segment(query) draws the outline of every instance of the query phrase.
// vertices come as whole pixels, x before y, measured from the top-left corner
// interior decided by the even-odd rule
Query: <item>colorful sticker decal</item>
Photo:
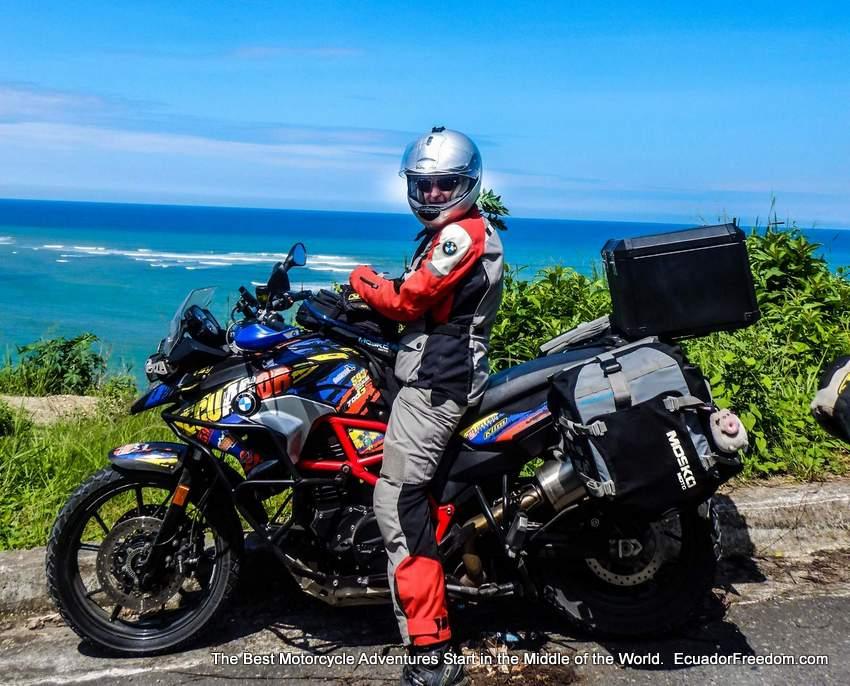
[[[343,396],[337,408],[341,412],[349,414],[362,414],[368,411],[368,404],[374,400],[376,400],[379,395],[372,382],[367,370],[364,368],[359,371],[350,378],[351,387]]]
[[[116,448],[111,451],[112,457],[118,457],[146,463],[163,469],[170,470],[179,463],[179,459],[175,454],[177,451],[166,446],[137,443],[121,446]]]
[[[292,380],[290,367],[282,366],[271,369],[262,372],[252,379],[257,396],[262,399],[283,395],[290,388]]]
[[[334,372],[332,377],[330,378],[330,382],[334,384],[342,384],[346,380],[349,375],[357,369],[355,365],[349,363]]]
[[[462,432],[463,437],[468,440],[472,440],[489,427],[491,426],[503,416],[502,414],[497,412],[486,416],[476,422]]]
[[[383,448],[384,436],[382,432],[348,428],[348,433],[354,445],[358,455],[362,455],[377,452]]]
[[[197,433],[196,437],[202,442],[211,447],[232,455],[237,458],[246,473],[263,461],[262,456],[258,453],[245,447],[236,440],[229,432],[216,429],[211,429],[207,427],[202,427]]]
[[[335,408],[338,412],[362,416],[371,413],[371,403],[380,399],[380,393],[352,350],[347,348],[339,349],[332,341],[297,341],[274,356],[275,365],[263,364],[254,376],[236,379],[205,395],[192,405],[182,410],[181,415],[204,423],[223,424],[238,424],[246,421],[244,417],[272,409],[269,400],[289,394],[322,402]],[[224,448],[219,442],[222,433],[211,428],[202,433],[201,440],[211,446],[236,456],[247,470],[261,458],[237,443],[232,446],[228,440]],[[176,423],[177,428],[189,436],[201,435],[200,426]],[[313,353],[309,357],[302,354],[296,358],[294,351],[304,353]]]
[[[174,387],[164,384],[160,384],[150,391],[144,402],[144,408],[151,408],[166,401],[169,397],[173,395],[176,389]]]
[[[473,445],[478,446],[506,442],[511,440],[524,431],[550,416],[546,402],[526,411],[508,414],[497,412],[480,419],[462,432],[462,436]]]
[[[115,456],[124,456],[132,453],[151,452],[153,449],[149,444],[136,443],[134,444],[129,444],[117,447],[111,452]]]

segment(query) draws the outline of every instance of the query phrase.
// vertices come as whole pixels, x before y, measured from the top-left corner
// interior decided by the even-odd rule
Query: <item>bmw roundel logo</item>
[[[252,415],[258,408],[258,401],[255,395],[249,392],[243,392],[235,397],[232,404],[234,410],[239,413],[245,415]]]
[[[458,248],[456,244],[452,241],[445,241],[442,248],[444,253],[449,256],[453,255],[457,252]]]

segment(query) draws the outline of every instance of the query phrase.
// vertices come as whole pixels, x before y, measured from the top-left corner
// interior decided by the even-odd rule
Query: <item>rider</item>
[[[366,266],[359,266],[350,274],[350,286],[374,309],[388,318],[405,323],[394,372],[402,386],[393,404],[385,437],[382,469],[374,494],[374,509],[389,557],[388,572],[396,616],[404,642],[416,658],[405,667],[402,684],[442,685],[464,683],[463,668],[444,659],[450,639],[444,582],[428,500],[428,487],[444,451],[467,408],[480,400],[488,374],[487,353],[490,330],[500,304],[502,291],[502,245],[497,232],[481,215],[476,204],[481,188],[481,158],[477,146],[464,134],[438,126],[406,147],[399,175],[406,177],[409,206],[425,227],[417,238],[424,236],[403,276],[390,281]]]

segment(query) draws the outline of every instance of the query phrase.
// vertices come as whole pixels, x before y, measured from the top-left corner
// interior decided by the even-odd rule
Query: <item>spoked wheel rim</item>
[[[626,523],[613,535],[608,538],[608,554],[592,558],[586,558],[583,562],[583,575],[587,580],[591,591],[600,599],[615,604],[622,598],[631,603],[643,594],[651,594],[657,592],[656,586],[675,582],[676,570],[683,562],[689,542],[683,534],[683,522],[680,514],[674,512],[657,521],[640,524]]]
[[[119,483],[99,494],[84,508],[68,537],[67,570],[73,580],[71,586],[72,600],[90,629],[141,641],[165,638],[170,635],[180,633],[203,614],[224,574],[220,560],[226,549],[226,543],[211,527],[198,509],[190,505],[171,546],[173,553],[165,571],[153,584],[140,585],[137,573],[161,523],[169,502],[171,490],[160,479],[141,480]]]
[[[652,580],[664,565],[675,561],[680,554],[681,538],[681,529],[679,525],[676,531],[671,531],[671,521],[666,526],[661,522],[652,522],[642,531],[631,532],[619,538],[609,539],[609,556],[595,558],[587,558],[583,561],[594,576],[612,586],[626,588],[632,588]]]
[[[555,563],[541,558],[538,570],[542,595],[555,607],[577,617],[584,615],[590,606],[611,616],[639,613],[639,608],[656,608],[670,602],[678,602],[693,577],[691,568],[695,561],[704,559],[703,540],[697,514],[674,512],[654,522],[637,523],[624,520],[623,525],[615,528],[616,535],[598,533],[606,537],[609,554],[581,559],[572,558]],[[631,548],[625,556],[610,554],[622,542]]]

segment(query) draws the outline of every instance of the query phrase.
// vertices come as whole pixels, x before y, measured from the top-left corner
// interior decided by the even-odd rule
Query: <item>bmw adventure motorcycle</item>
[[[288,270],[306,263],[305,247],[298,243],[255,295],[243,287],[226,331],[209,312],[210,289],[194,290],[178,309],[166,337],[145,365],[152,387],[132,405],[132,414],[163,407],[161,417],[178,441],[154,441],[118,447],[108,455],[109,465],[82,483],[59,513],[49,540],[46,563],[49,591],[67,624],[84,639],[113,653],[142,655],[175,650],[192,641],[222,613],[236,584],[247,540],[270,550],[306,593],[334,606],[389,602],[386,555],[372,508],[372,492],[380,471],[384,433],[395,391],[393,327],[373,312],[354,312],[338,294],[290,291]],[[449,599],[483,603],[514,595],[547,605],[581,629],[592,634],[649,635],[681,627],[700,604],[713,579],[718,535],[711,505],[681,509],[651,521],[622,514],[591,497],[576,476],[546,402],[550,376],[563,367],[625,343],[608,329],[581,336],[567,347],[492,375],[482,401],[462,422],[431,485],[431,505]],[[287,325],[279,314],[299,301],[299,327]]]

